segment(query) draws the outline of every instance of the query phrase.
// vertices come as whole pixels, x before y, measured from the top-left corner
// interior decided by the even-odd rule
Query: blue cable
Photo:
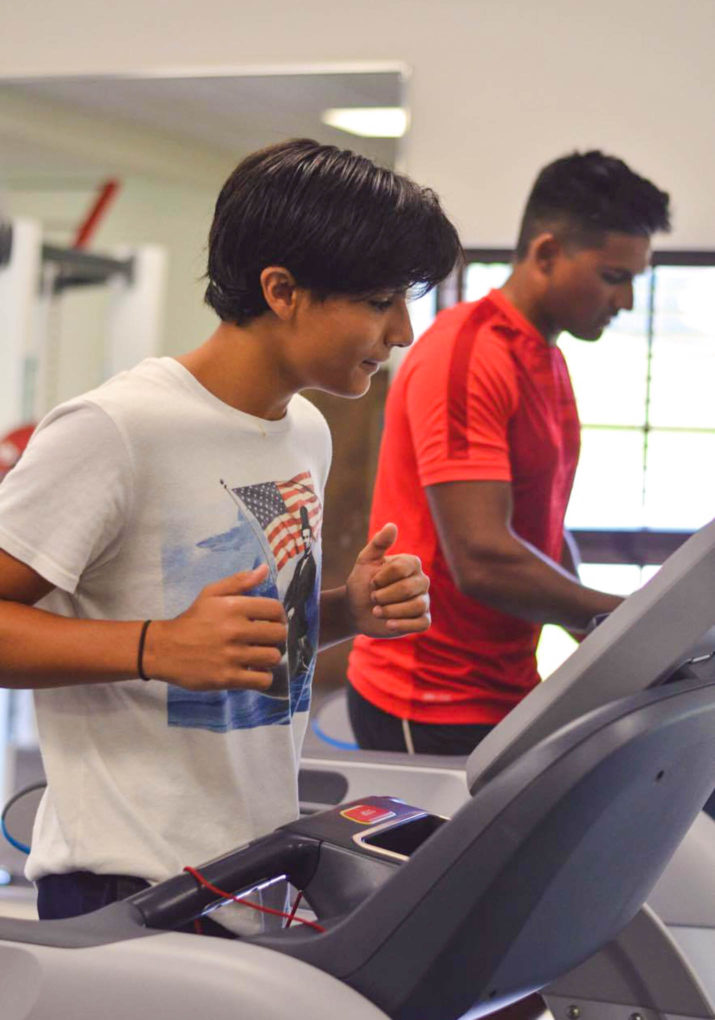
[[[326,743],[341,750],[359,750],[358,744],[354,742],[340,740],[336,738],[331,737],[321,729],[316,720],[314,718],[311,722],[311,727],[315,735],[320,739]]]
[[[4,806],[0,815],[0,829],[5,839],[15,848],[21,852],[29,855],[31,851],[30,847],[13,837],[8,830],[6,822],[6,817],[11,807],[19,800],[27,795],[39,790],[45,789],[47,785],[45,781],[41,781],[32,784],[16,792]]]
[[[0,827],[5,838],[13,847],[24,853],[29,855],[30,851],[30,847],[18,841],[8,832],[4,817],[0,818]]]

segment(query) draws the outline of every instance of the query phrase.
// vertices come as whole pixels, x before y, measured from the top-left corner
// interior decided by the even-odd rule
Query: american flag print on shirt
[[[301,526],[300,508],[304,506],[307,512],[313,541],[319,537],[322,523],[322,505],[313,488],[310,472],[305,471],[286,481],[270,482],[232,489],[256,519],[264,532],[276,562],[276,568],[279,572],[290,559],[303,554],[306,548]]]
[[[193,541],[191,556],[181,544],[166,550],[163,561],[166,590],[182,594],[172,606],[173,613],[179,613],[205,585],[233,573],[250,570],[265,562],[268,551],[275,560],[275,570],[250,592],[255,596],[281,600],[286,608],[288,635],[284,657],[274,669],[274,683],[266,692],[246,689],[195,691],[169,685],[167,704],[168,725],[223,733],[239,729],[290,724],[295,714],[308,712],[318,642],[322,505],[309,470],[284,481],[274,481],[236,487],[219,478],[222,489],[236,505],[237,517],[230,529]]]

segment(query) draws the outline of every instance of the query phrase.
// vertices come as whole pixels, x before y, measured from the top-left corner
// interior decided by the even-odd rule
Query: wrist
[[[331,604],[333,619],[338,626],[340,630],[345,632],[347,636],[352,636],[356,631],[355,617],[352,608],[347,583],[326,592]]]
[[[592,631],[601,622],[613,612],[624,600],[622,597],[598,592],[601,596],[596,603],[589,602],[588,606],[584,607],[583,619],[575,626],[572,629],[584,636]]]
[[[152,620],[150,626],[146,629],[143,650],[142,663],[144,675],[147,679],[166,679],[162,674],[162,667],[165,663],[165,656],[162,651],[165,643],[165,632],[166,621],[160,620]]]
[[[144,666],[144,652],[148,629],[152,623],[152,619],[147,619],[141,625],[137,651],[137,674],[141,680],[148,681],[152,678],[146,672]]]
[[[352,637],[357,633],[356,621],[350,601],[347,584],[336,588],[322,591],[320,601],[320,647],[323,648]]]

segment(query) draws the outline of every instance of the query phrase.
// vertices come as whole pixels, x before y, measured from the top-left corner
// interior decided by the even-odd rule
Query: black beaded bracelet
[[[145,681],[149,681],[151,678],[145,674],[143,666],[143,655],[147,631],[152,620],[150,619],[144,621],[141,629],[138,646],[137,659],[137,672],[139,677]]]

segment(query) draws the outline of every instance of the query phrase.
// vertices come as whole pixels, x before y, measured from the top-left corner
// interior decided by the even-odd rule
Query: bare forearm
[[[141,672],[138,660],[142,621],[123,621],[70,619],[35,608],[35,604],[52,589],[50,583],[23,564],[0,552],[0,686],[20,688],[43,688],[134,679],[142,672],[146,678],[168,682],[190,690],[267,689],[273,681],[273,669],[280,663],[287,636],[285,612],[279,600],[252,594],[269,572],[266,564],[228,576],[205,586],[186,610],[170,620],[154,619],[145,631]]]
[[[462,592],[500,611],[537,623],[555,623],[580,632],[596,614],[612,612],[620,603],[622,598],[583,586],[566,570],[514,535],[511,540],[494,549],[473,551],[463,566],[458,586]]]
[[[141,621],[104,621],[70,619],[29,606],[11,602],[0,602],[0,686],[10,688],[40,688],[126,680],[137,676],[137,651]]]
[[[579,570],[581,562],[580,552],[575,539],[571,533],[565,529],[563,535],[563,543],[560,564],[568,573],[573,575],[577,580],[579,577]]]
[[[622,600],[617,597],[582,586],[575,576],[522,539],[512,530],[513,502],[511,484],[503,481],[445,483],[427,487],[425,491],[436,528],[454,583],[462,593],[503,612],[537,623],[555,623],[582,632],[595,615],[612,611]]]

